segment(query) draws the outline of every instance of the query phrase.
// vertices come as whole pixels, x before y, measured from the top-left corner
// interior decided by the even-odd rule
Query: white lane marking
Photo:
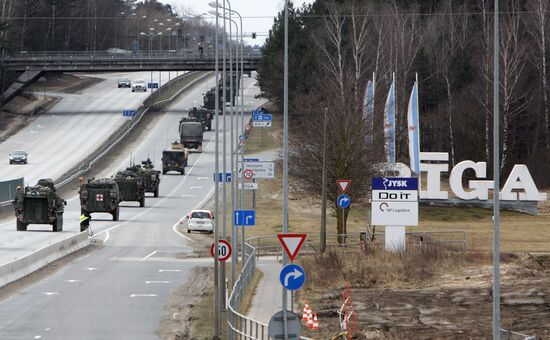
[[[36,134],[40,132],[36,131],[35,131],[31,129],[30,132],[32,134]]]
[[[43,336],[39,335],[37,335],[33,337],[35,338],[33,339],[39,339]]]
[[[189,188],[193,190],[194,189],[202,189],[202,186],[192,186]]]
[[[190,198],[194,197],[194,195],[183,195],[180,197],[185,198],[187,197]]]
[[[198,180],[206,180],[210,178],[211,177],[198,177]]]
[[[157,251],[153,251],[142,259],[139,261],[141,262],[145,261],[152,256],[157,253]]]
[[[159,272],[181,272],[181,270],[179,269],[159,269]]]
[[[110,233],[108,230],[106,233],[106,236],[103,242],[104,246],[109,239],[110,237]]]
[[[55,295],[57,295],[60,293],[56,292],[44,292],[41,294],[49,296]]]
[[[132,294],[131,293],[130,298],[139,297],[156,297],[159,295],[155,294]]]
[[[170,281],[145,281],[146,284],[156,283],[161,284],[168,284],[172,282]]]
[[[96,234],[94,235],[97,236],[98,236],[104,233],[106,234],[106,237],[104,241],[103,240],[104,244],[106,243],[110,236],[109,232],[114,229],[120,226],[121,226],[121,224],[117,224],[117,225],[111,227]]]
[[[87,267],[89,268],[84,268],[89,271],[93,271],[98,270],[98,268],[92,267]]]
[[[179,231],[177,227],[181,223],[181,219],[173,225],[172,229],[180,236],[191,242],[193,242],[195,241],[185,235]]]
[[[46,328],[45,331],[50,331],[52,329],[50,328]]]
[[[37,124],[36,127],[39,128],[45,128],[45,127],[39,124]]]
[[[80,282],[80,280],[70,279],[68,280],[64,280],[65,282],[72,283]]]

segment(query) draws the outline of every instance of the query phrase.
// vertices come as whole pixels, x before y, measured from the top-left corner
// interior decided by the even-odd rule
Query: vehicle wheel
[[[154,192],[154,197],[159,197],[159,186],[157,186]]]
[[[187,229],[187,232],[190,233],[191,233],[191,231],[188,227]]]
[[[185,174],[185,168],[184,168],[180,171],[181,175],[183,175]]]
[[[9,163],[11,165],[14,163],[10,160]]]
[[[119,219],[119,209],[121,208],[117,207],[112,214],[112,217],[113,221],[118,221]]]
[[[80,225],[80,232],[83,232],[87,230],[89,226]]]
[[[18,220],[16,222],[17,231],[26,231],[27,229],[27,224],[24,223]]]
[[[63,229],[63,218],[61,214],[54,222],[53,225],[53,231],[56,232],[61,232]]]
[[[162,172],[162,173],[164,176],[167,172],[167,170],[163,169]]]
[[[145,196],[144,196],[140,199],[139,204],[140,202],[140,207],[144,207],[145,205]]]
[[[29,161],[25,160],[24,164],[28,164],[28,162]]]
[[[132,94],[133,93],[136,91],[132,90]]]

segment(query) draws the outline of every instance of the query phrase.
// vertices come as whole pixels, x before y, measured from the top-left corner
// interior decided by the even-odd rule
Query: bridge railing
[[[214,52],[205,52],[201,53],[196,51],[144,51],[136,52],[112,53],[104,51],[33,51],[31,52],[22,52],[3,57],[4,60],[63,60],[86,59],[101,59],[105,60],[112,59],[186,59],[211,59],[215,58]],[[261,52],[254,52],[245,52],[243,56],[246,60],[253,59],[261,59],[262,55]],[[218,58],[223,58],[224,53],[220,53]],[[229,58],[229,52],[225,53],[226,58]]]

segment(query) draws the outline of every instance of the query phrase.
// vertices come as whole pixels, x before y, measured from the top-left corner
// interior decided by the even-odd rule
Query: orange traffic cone
[[[309,308],[307,302],[306,302],[303,309],[302,321],[305,322],[307,322],[309,312]]]
[[[313,328],[314,323],[313,320],[312,315],[313,314],[309,313],[307,323],[307,327],[309,328]]]
[[[314,314],[314,317],[312,327],[313,330],[318,330],[318,321],[317,314]]]

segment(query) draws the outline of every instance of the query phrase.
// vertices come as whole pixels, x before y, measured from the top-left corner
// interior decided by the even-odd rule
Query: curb
[[[54,261],[59,259],[83,248],[90,244],[89,238],[87,232],[81,232],[36,250],[31,253],[13,261],[0,266],[0,288],[4,287],[9,284],[24,277],[49,264]]]

